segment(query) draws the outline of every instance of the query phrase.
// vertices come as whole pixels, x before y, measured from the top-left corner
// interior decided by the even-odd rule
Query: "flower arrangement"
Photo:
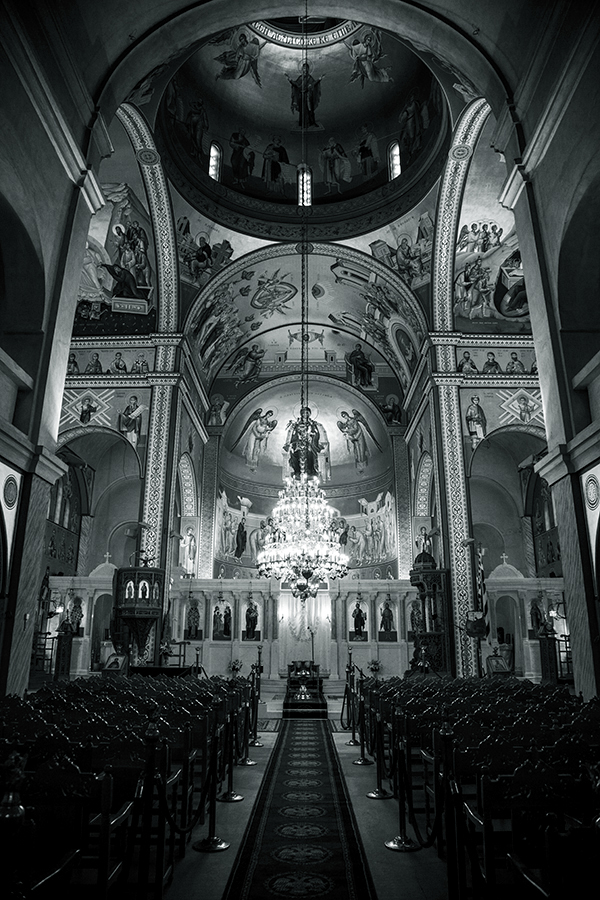
[[[243,666],[243,662],[239,659],[235,659],[230,662],[229,666],[229,670],[234,674],[236,674],[240,672]]]
[[[381,662],[377,659],[372,659],[367,663],[367,667],[371,673],[375,674],[379,672],[381,668]]]

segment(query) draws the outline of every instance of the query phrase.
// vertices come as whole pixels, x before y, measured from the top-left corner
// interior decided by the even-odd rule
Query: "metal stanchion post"
[[[360,673],[359,682],[359,716],[360,738],[360,757],[352,763],[353,765],[364,766],[374,765],[373,761],[365,757],[365,738],[364,734],[365,728],[364,705],[364,673],[359,669]]]
[[[211,762],[209,798],[209,833],[207,837],[194,843],[191,848],[200,852],[217,852],[225,850],[229,848],[230,844],[220,838],[216,834],[216,808],[218,753],[216,746],[213,754],[213,758]]]
[[[377,728],[376,739],[376,780],[377,784],[376,789],[367,793],[367,797],[371,799],[390,799],[394,796],[392,793],[383,788],[382,779],[382,761],[383,747],[382,724],[380,712],[378,711],[376,715]]]
[[[350,719],[352,730],[352,735],[350,740],[346,742],[346,746],[359,746],[360,743],[356,737],[355,704],[354,703],[354,665],[352,662],[352,648],[348,647],[348,661],[346,669],[347,682],[346,689],[348,701],[349,721]]]
[[[217,798],[220,802],[238,802],[244,800],[243,796],[235,792],[233,788],[234,747],[235,738],[234,733],[234,712],[231,710],[228,717],[227,730],[228,728],[227,739],[228,769],[228,783],[227,790],[221,796]]]
[[[398,787],[399,832],[395,837],[388,841],[384,842],[386,847],[391,850],[399,852],[413,852],[422,849],[419,845],[407,836],[406,829],[406,804],[405,781],[405,770],[404,747],[397,747],[398,757],[398,769],[397,773]]]
[[[249,702],[245,700],[245,716],[246,720],[244,732],[245,755],[238,763],[238,765],[247,767],[257,765],[256,761],[249,758],[248,754],[249,738],[250,722],[249,718],[250,714],[249,707]]]
[[[249,742],[249,746],[256,747],[263,747],[264,745],[258,738],[258,707],[260,692],[260,664],[252,664],[252,685],[251,689],[252,707],[252,736]]]

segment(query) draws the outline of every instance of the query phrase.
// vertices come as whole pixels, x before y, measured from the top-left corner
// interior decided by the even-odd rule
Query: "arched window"
[[[222,162],[223,152],[221,147],[217,142],[212,142],[210,147],[209,168],[209,176],[215,181],[220,182],[221,176]]]
[[[312,206],[312,173],[310,168],[305,164],[300,164],[297,168],[298,174],[297,178],[298,188],[298,206]]]
[[[401,166],[399,142],[394,140],[388,147],[388,174],[390,182],[401,174]]]

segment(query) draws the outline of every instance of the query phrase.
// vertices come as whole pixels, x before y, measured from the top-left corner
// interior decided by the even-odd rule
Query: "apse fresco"
[[[363,578],[397,578],[397,552],[395,500],[391,486],[387,489],[345,502],[350,511],[340,513],[336,497],[327,500],[336,513],[334,521],[340,544],[348,555],[350,568]],[[218,493],[215,516],[214,577],[249,577],[248,569],[255,569],[258,555],[265,545],[269,531],[273,527],[272,510],[278,497],[236,495],[234,489],[225,489],[221,483]]]
[[[544,429],[544,422],[541,392],[536,389],[520,387],[512,389],[506,388],[493,390],[477,388],[460,390],[461,414],[466,449],[475,450],[480,443],[495,430],[508,426],[520,426],[528,430],[533,428]]]
[[[317,205],[360,196],[388,182],[387,149],[392,140],[399,143],[403,179],[421,169],[435,149],[446,120],[442,93],[429,68],[398,39],[371,26],[349,22],[329,33],[311,36],[307,62],[303,57],[302,42],[262,21],[226,31],[211,38],[183,64],[166,89],[158,119],[157,141],[168,153],[163,155],[172,181],[198,185],[208,177],[211,144],[218,144],[222,153],[221,185],[270,204],[294,206],[297,195],[297,165],[303,162],[310,166],[313,179],[313,201]],[[303,130],[307,144],[305,159],[302,150]],[[377,124],[371,121],[376,107]]]
[[[390,467],[389,442],[384,416],[366,398],[331,379],[309,381],[308,403],[319,434],[318,471],[322,485],[352,484],[380,477]],[[300,387],[297,377],[278,380],[252,393],[238,405],[223,436],[220,460],[222,468],[239,481],[282,485],[285,478],[293,473],[293,462],[290,456],[290,429],[300,412]]]
[[[263,375],[285,370],[286,360],[274,350],[282,345],[273,332],[285,326],[287,337],[287,358],[299,357],[298,328],[289,329],[289,322],[300,319],[301,257],[284,246],[262,250],[235,263],[209,283],[191,310],[185,330],[207,385],[219,378],[233,378],[237,387],[254,383]],[[309,255],[307,270],[311,342],[310,349],[314,359],[322,352],[323,363],[327,362],[324,327],[335,339],[339,335],[354,335],[354,350],[359,342],[363,353],[373,353],[366,346],[375,347],[389,359],[403,392],[408,388],[410,367],[399,344],[393,338],[394,328],[399,325],[414,354],[425,336],[426,323],[417,301],[404,290],[402,284],[375,272],[363,255],[349,250],[338,253],[338,248],[319,245],[319,251]],[[360,388],[371,389],[375,385],[369,382]],[[365,379],[373,383],[374,371]],[[358,376],[352,363],[355,383]]]
[[[491,115],[481,132],[469,169],[459,221],[455,258],[453,297],[455,328],[463,332],[510,333],[530,333],[531,329],[525,279],[513,214],[499,203],[498,198],[506,178],[506,167],[500,156],[491,149],[490,142],[494,121]]]
[[[59,435],[69,432],[69,440],[83,435],[87,431],[92,431],[96,428],[111,429],[119,433],[131,446],[143,462],[146,456],[151,389],[135,387],[126,389],[104,388],[83,388],[71,389],[67,386],[64,391],[59,430]]]

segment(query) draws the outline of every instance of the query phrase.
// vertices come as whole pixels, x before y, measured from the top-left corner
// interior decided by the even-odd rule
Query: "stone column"
[[[583,504],[577,476],[571,473],[572,465],[564,446],[540,461],[534,468],[551,486],[559,533],[563,571],[566,611],[570,630],[575,690],[587,699],[597,695],[600,688],[600,635],[592,569],[589,553]]]
[[[410,507],[410,489],[408,455],[408,449],[405,439],[405,429],[401,427],[390,427],[394,459],[397,531],[398,578],[407,578],[412,564],[412,541]]]
[[[40,562],[44,555],[44,528],[39,524],[45,522],[51,487],[55,480],[66,471],[66,466],[58,459],[44,451],[29,461],[30,471],[23,477],[11,564],[11,572],[7,595],[2,602],[3,620],[1,624],[2,641],[0,651],[0,695],[10,694],[23,695],[28,684],[31,661],[31,651],[39,591],[43,574]]]
[[[148,430],[148,444],[142,518],[145,525],[142,529],[141,550],[152,562],[156,566],[161,566],[161,554],[163,550],[163,539],[166,529],[166,519],[169,509],[167,494],[172,457],[171,448],[172,441],[170,424],[174,385],[162,382],[154,385],[152,393],[150,420]]]
[[[213,578],[214,551],[214,533],[216,498],[218,478],[218,464],[221,435],[221,428],[209,428],[209,439],[204,449],[201,497],[199,555],[199,565],[198,578]]]
[[[455,654],[457,675],[466,676],[477,674],[477,649],[475,640],[468,637],[463,628],[468,612],[473,606],[474,586],[470,558],[463,542],[470,537],[470,528],[460,412],[459,390],[456,384],[442,383],[438,389],[442,441],[443,477],[448,517],[449,568],[451,572]]]

